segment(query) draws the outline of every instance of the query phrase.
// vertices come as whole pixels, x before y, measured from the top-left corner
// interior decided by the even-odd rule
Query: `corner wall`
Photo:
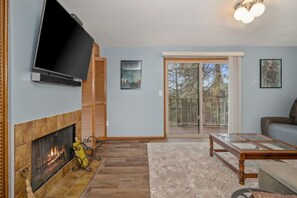
[[[33,62],[37,39],[40,23],[43,5],[44,0],[9,0],[9,122],[10,126],[9,139],[9,197],[14,197],[14,144],[14,130],[13,126],[18,123],[32,120],[73,111],[81,109],[81,87],[75,87],[50,84],[44,84],[36,83],[31,81],[31,70]]]
[[[296,76],[297,72],[297,47],[194,47],[172,48],[149,47],[147,48],[101,48],[101,55],[107,57],[107,119],[109,122],[107,133],[108,137],[138,136],[163,136],[163,116],[164,112],[163,105],[163,97],[158,96],[159,90],[163,90],[163,60],[161,53],[165,51],[175,51],[179,52],[186,51],[193,52],[197,51],[204,52],[221,52],[237,51],[244,52],[244,56],[242,59],[241,79],[242,127],[242,132],[260,132],[260,118],[264,116],[288,116],[293,101],[297,96],[297,80]],[[260,77],[259,70],[259,59],[278,58],[282,59],[282,89],[260,89],[259,84]],[[120,90],[120,60],[142,60],[142,88],[139,90]]]

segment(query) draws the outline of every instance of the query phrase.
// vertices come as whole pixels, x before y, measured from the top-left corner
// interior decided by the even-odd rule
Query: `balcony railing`
[[[169,97],[169,125],[172,126],[186,127],[187,126],[198,126],[199,122],[199,103],[198,99],[188,98],[184,98],[184,99]],[[228,98],[207,97],[203,99],[202,107],[203,109],[203,126],[218,127],[226,127],[228,124]]]

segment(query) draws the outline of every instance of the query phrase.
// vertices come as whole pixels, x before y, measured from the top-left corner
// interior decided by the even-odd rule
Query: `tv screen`
[[[43,17],[39,34],[39,37],[33,70],[40,70],[52,73],[62,74],[71,77],[83,80],[87,79],[88,70],[91,57],[94,40],[57,1],[55,0],[46,0],[43,12]]]

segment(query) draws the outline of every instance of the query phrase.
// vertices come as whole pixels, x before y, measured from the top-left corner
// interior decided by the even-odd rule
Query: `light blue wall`
[[[297,77],[297,47],[202,47],[180,48],[151,48],[101,48],[101,55],[107,57],[107,118],[110,124],[108,128],[108,137],[129,136],[163,136],[163,97],[158,96],[159,90],[163,90],[163,60],[161,53],[165,51],[203,51],[207,52],[226,51],[240,51],[246,53],[242,60],[242,70],[241,74],[242,80],[242,132],[259,132],[260,128],[259,121],[262,116],[287,116],[293,101],[297,96]],[[264,59],[266,58],[281,58],[283,63],[283,87],[280,89],[259,89],[259,59]],[[120,90],[120,60],[142,60],[142,73],[143,77],[141,90]]]
[[[261,117],[268,116],[288,116],[290,109],[295,98],[297,98],[297,77],[296,79],[297,71],[297,47],[272,47],[266,48],[262,47],[254,48],[250,47],[245,49],[245,56],[243,60],[242,71],[242,126],[243,132],[256,132],[260,131],[260,126],[259,121]],[[265,58],[282,58],[282,89],[259,89],[259,59]]]
[[[61,86],[49,84],[42,84],[31,82],[31,71],[37,38],[38,31],[40,22],[43,4],[43,0],[10,0],[9,3],[9,120],[10,124],[9,143],[9,148],[10,152],[9,159],[9,197],[14,197],[14,132],[14,124],[49,116],[81,109],[81,88],[79,87]]]
[[[40,22],[43,4],[43,0],[11,0],[10,9],[10,89],[11,87],[10,93],[11,120],[11,124],[22,122],[56,114],[63,113],[79,109],[81,108],[81,87],[76,87],[36,83],[31,81],[31,72]]]
[[[151,48],[150,49],[142,48],[132,49],[128,48],[114,49],[107,49],[103,49],[103,56],[107,56],[107,114],[109,123],[108,130],[108,137],[117,136],[161,136],[163,129],[162,121],[163,119],[163,98],[158,95],[159,90],[163,90],[162,58],[159,50]],[[142,60],[142,86],[140,90],[120,90],[120,60],[131,60]]]
[[[159,90],[163,90],[163,60],[160,52],[167,51],[242,51],[246,53],[242,61],[242,128],[244,132],[259,132],[259,118],[266,115],[287,115],[293,99],[297,96],[296,79],[297,69],[297,48],[285,48],[231,47],[198,47],[196,48],[102,48],[102,55],[107,57],[108,69],[108,96],[108,119],[110,123],[108,130],[108,136],[163,136],[163,97],[158,96]],[[42,8],[43,0],[10,0],[9,11],[9,118],[10,125],[9,146],[10,151],[9,166],[9,191],[10,197],[14,197],[14,148],[14,124],[43,117],[76,110],[81,108],[81,88],[75,87],[33,83],[30,75]],[[283,58],[283,89],[259,89],[259,58]],[[120,90],[120,61],[126,59],[143,59],[143,78],[141,90]]]

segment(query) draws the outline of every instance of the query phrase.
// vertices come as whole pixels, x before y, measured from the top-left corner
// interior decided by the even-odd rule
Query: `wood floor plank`
[[[147,152],[147,148],[146,141],[142,142],[138,141],[106,141],[102,146],[97,152],[96,155],[100,156],[104,161],[102,165],[95,175],[87,188],[84,193],[82,197],[87,198],[91,198],[95,197],[98,198],[102,197],[115,198],[150,198],[149,179],[149,174]]]
[[[107,198],[148,198],[150,197],[149,193],[149,189],[109,189],[93,188],[90,192],[88,198],[109,197]]]
[[[105,168],[101,168],[99,171],[100,174],[109,174],[114,173],[112,174],[121,173],[146,173],[147,171],[147,167],[119,167],[115,169],[116,168],[110,167],[103,167]]]

